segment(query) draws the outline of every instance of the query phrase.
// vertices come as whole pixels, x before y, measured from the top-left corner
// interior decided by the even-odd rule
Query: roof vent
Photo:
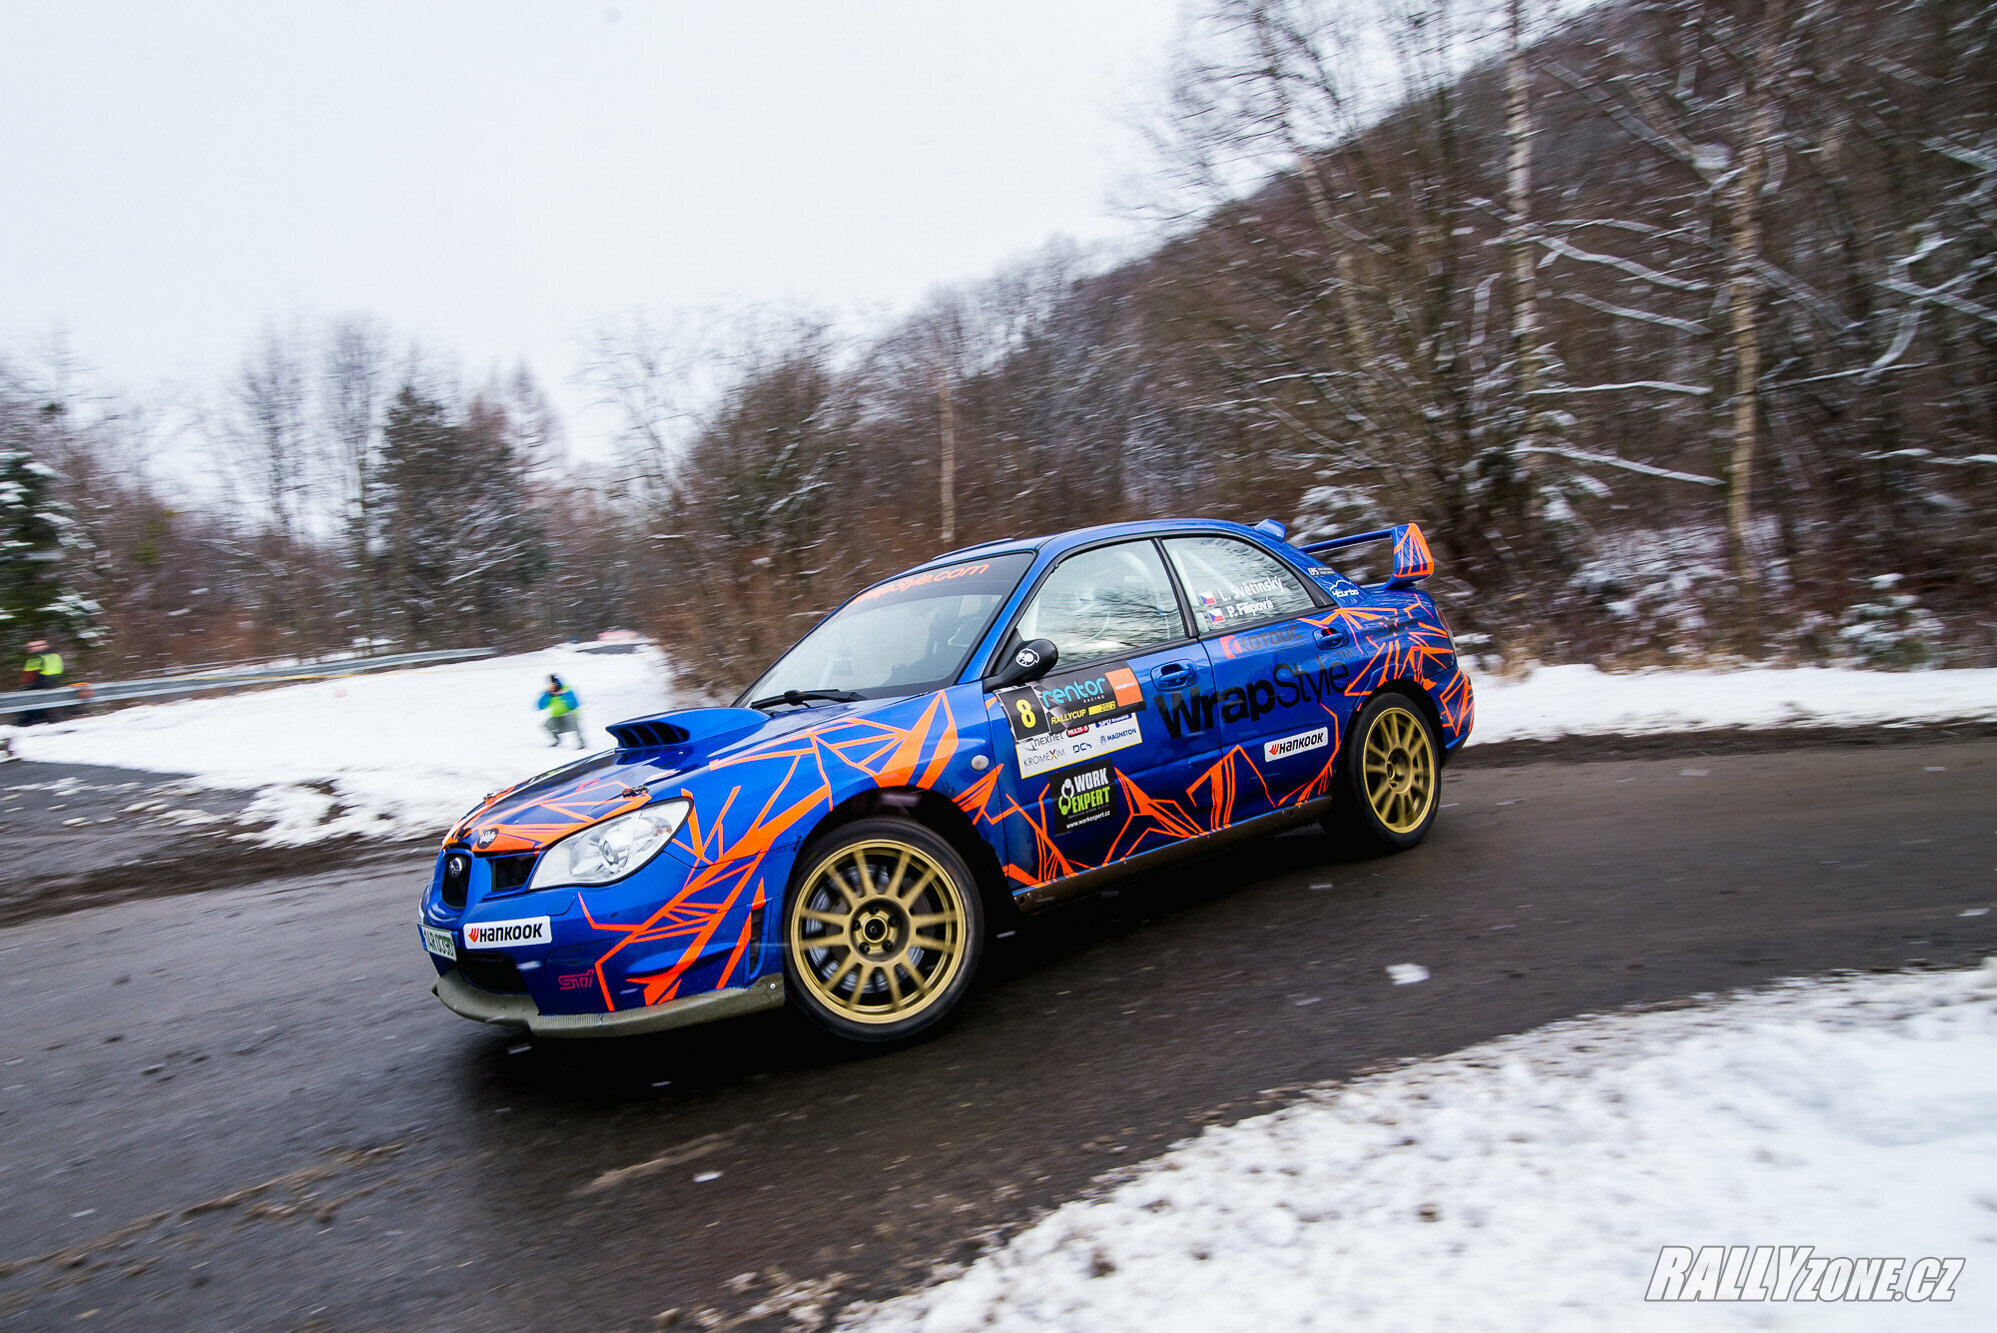
[[[1276,519],[1264,519],[1253,526],[1255,530],[1271,536],[1278,540],[1285,540],[1287,535],[1287,526]]]

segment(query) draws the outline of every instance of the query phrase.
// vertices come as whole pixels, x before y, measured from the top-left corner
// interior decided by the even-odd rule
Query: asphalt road
[[[1201,1126],[1281,1104],[1301,1086],[1586,1012],[1833,970],[1963,965],[1997,949],[1997,893],[1997,739],[1979,735],[1914,743],[1453,768],[1441,820],[1426,846],[1393,859],[1341,860],[1315,831],[1268,840],[1031,921],[988,955],[987,978],[951,1031],[911,1050],[856,1055],[818,1043],[781,1013],[632,1042],[533,1045],[449,1016],[434,1000],[412,925],[426,854],[362,863],[331,853],[313,873],[226,890],[119,903],[0,929],[0,983],[8,1020],[0,1057],[0,1323],[9,1327],[647,1329],[669,1308],[689,1327],[720,1318],[789,1329],[850,1299],[896,1291]],[[1431,970],[1420,985],[1392,986],[1384,968],[1408,961]]]

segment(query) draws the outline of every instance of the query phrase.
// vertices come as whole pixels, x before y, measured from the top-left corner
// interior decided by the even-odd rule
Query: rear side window
[[[1169,538],[1163,543],[1192,604],[1196,622],[1203,634],[1225,632],[1242,625],[1301,614],[1315,608],[1315,603],[1299,578],[1273,557],[1238,539],[1216,536]]]
[[[1088,550],[1064,559],[1047,578],[1016,625],[1020,640],[1049,639],[1056,645],[1060,668],[1108,656],[1125,656],[1187,637],[1176,596],[1153,544],[1147,539]]]

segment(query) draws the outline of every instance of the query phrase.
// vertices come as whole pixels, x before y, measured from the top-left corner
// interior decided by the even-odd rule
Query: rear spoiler
[[[1435,570],[1433,557],[1418,524],[1410,523],[1379,530],[1334,538],[1305,545],[1300,548],[1305,554],[1315,555],[1375,541],[1391,540],[1393,544],[1393,572],[1384,586],[1389,588],[1410,586],[1432,575]]]

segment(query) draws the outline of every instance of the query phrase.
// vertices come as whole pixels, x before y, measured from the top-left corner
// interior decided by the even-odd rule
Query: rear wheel
[[[1348,736],[1335,787],[1336,805],[1326,821],[1327,833],[1351,837],[1382,850],[1399,850],[1415,846],[1427,836],[1439,807],[1440,785],[1439,748],[1421,705],[1399,692],[1384,692],[1374,697],[1356,718]]]
[[[950,843],[920,824],[883,817],[847,824],[805,850],[786,909],[785,964],[788,992],[811,1019],[836,1034],[856,1041],[887,1042],[911,1037],[942,1022],[967,990],[982,950],[983,922],[980,898],[969,869]]]

